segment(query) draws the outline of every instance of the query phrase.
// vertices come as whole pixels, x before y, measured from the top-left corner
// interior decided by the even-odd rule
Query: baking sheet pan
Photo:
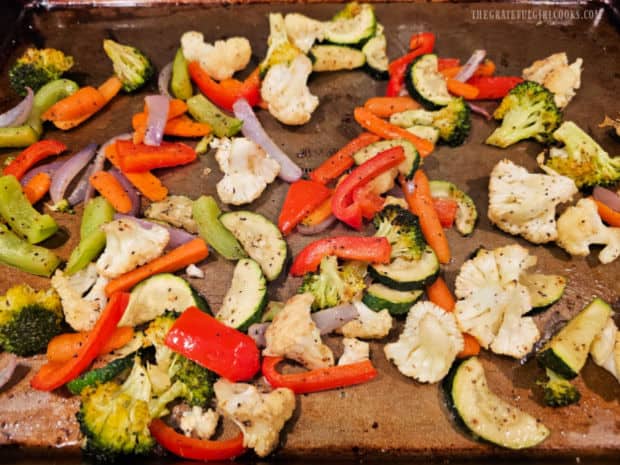
[[[526,364],[485,353],[482,357],[493,390],[544,421],[553,433],[540,447],[517,453],[474,442],[452,424],[438,385],[424,386],[403,376],[384,359],[382,344],[372,344],[371,353],[380,373],[376,381],[357,387],[298,397],[298,407],[283,436],[279,457],[329,456],[334,457],[436,457],[480,459],[487,457],[620,457],[620,387],[610,374],[588,362],[577,384],[583,395],[579,405],[556,410],[543,407],[540,392],[532,387],[543,372],[533,361]],[[581,14],[581,19],[513,20],[504,13],[503,20],[484,19],[480,11],[519,10],[540,11],[551,6],[480,4],[376,4],[378,18],[385,26],[391,58],[405,51],[411,33],[428,29],[436,32],[438,54],[466,59],[474,48],[486,48],[498,67],[498,74],[517,74],[532,61],[558,51],[567,51],[569,58],[584,57],[582,87],[564,115],[588,130],[612,154],[620,154],[620,144],[597,126],[604,114],[615,115],[618,111],[617,90],[620,86],[620,35],[597,5],[578,8],[567,5],[562,7]],[[179,6],[161,5],[150,8],[78,8],[29,11],[19,44],[10,49],[9,63],[30,43],[58,48],[74,56],[76,63],[70,76],[82,84],[97,85],[110,75],[111,67],[101,48],[101,41],[108,37],[134,45],[148,53],[160,70],[173,56],[182,32],[192,29],[202,31],[209,41],[232,35],[246,35],[253,46],[253,65],[265,54],[268,31],[267,13],[296,11],[327,20],[339,6],[332,4],[276,4]],[[498,231],[486,220],[488,176],[494,164],[505,156],[533,171],[540,145],[523,142],[504,151],[481,144],[494,125],[473,115],[473,129],[467,144],[455,149],[441,147],[424,162],[429,178],[451,180],[471,194],[481,215],[475,234],[466,239],[449,230],[448,234],[454,257],[443,273],[451,284],[463,260],[479,246],[491,248],[516,242],[529,248],[539,259],[537,270],[568,275],[569,283],[563,300],[536,319],[541,328],[577,313],[595,294],[611,302],[617,312],[620,308],[620,261],[603,267],[594,256],[573,260],[555,246],[537,247]],[[285,128],[263,111],[259,116],[269,134],[306,170],[317,166],[323,159],[361,131],[352,118],[352,109],[372,96],[382,94],[385,83],[374,81],[361,71],[313,75],[310,86],[321,102],[310,123],[298,128]],[[78,436],[73,416],[77,401],[54,394],[32,393],[25,387],[32,372],[25,365],[38,366],[40,359],[25,363],[21,380],[0,393],[0,444],[55,447],[64,445],[67,453],[75,450]],[[91,141],[101,143],[115,135],[130,130],[130,116],[142,107],[144,95],[157,90],[154,83],[137,95],[117,97],[105,110],[77,129],[66,133],[49,129],[45,136],[59,138],[74,152]],[[162,172],[160,176],[173,194],[213,194],[221,175],[211,153],[192,166]],[[206,280],[190,280],[215,309],[219,306],[232,276],[233,265],[213,255],[200,266],[207,272]],[[63,231],[54,239],[58,254],[66,258],[76,243],[79,215],[54,214]],[[275,221],[287,185],[276,181],[251,207]],[[15,283],[27,282],[37,287],[48,286],[48,281],[0,266],[0,293]],[[295,292],[300,280],[282,277],[269,287],[272,299],[285,299]],[[0,101],[5,108],[15,99],[8,93],[5,65],[0,80]],[[312,239],[294,234],[288,240],[292,256]],[[51,434],[46,419],[59,417]],[[346,231],[339,225],[328,233],[335,235]],[[3,151],[0,157],[13,155],[18,152]],[[15,411],[25,418],[15,423]],[[398,330],[393,331],[388,340],[395,340]]]

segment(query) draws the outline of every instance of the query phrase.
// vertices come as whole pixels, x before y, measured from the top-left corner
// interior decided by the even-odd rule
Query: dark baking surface
[[[383,342],[371,345],[372,357],[380,372],[376,381],[352,388],[298,397],[298,409],[286,428],[278,456],[406,456],[481,459],[495,457],[620,457],[620,387],[613,377],[589,361],[577,383],[583,395],[579,405],[556,410],[542,407],[540,392],[533,387],[542,370],[532,361],[522,366],[516,361],[486,353],[482,357],[492,389],[542,420],[553,433],[540,447],[521,452],[511,452],[473,441],[453,425],[438,385],[422,385],[401,375],[383,356]],[[391,58],[403,52],[413,31],[432,30],[438,35],[438,54],[466,59],[474,48],[486,48],[498,66],[498,74],[517,74],[532,61],[558,51],[566,51],[570,59],[584,58],[582,87],[564,115],[588,130],[612,154],[620,154],[620,144],[597,126],[604,114],[617,115],[620,83],[620,37],[604,14],[597,23],[587,19],[556,23],[548,22],[475,20],[473,9],[551,8],[489,4],[398,4],[376,4],[378,19],[385,25]],[[253,45],[253,65],[264,55],[268,30],[267,13],[297,11],[319,18],[329,18],[338,7],[334,5],[259,4],[223,6],[160,6],[156,8],[96,9],[73,9],[31,12],[23,40],[9,55],[12,61],[28,43],[56,47],[74,56],[76,62],[72,77],[82,84],[97,85],[110,75],[111,67],[101,48],[102,39],[109,37],[138,46],[151,57],[159,69],[172,58],[182,32],[192,29],[203,31],[208,41],[232,35],[246,35]],[[576,313],[596,294],[613,303],[617,312],[620,306],[620,261],[604,266],[599,264],[594,254],[586,259],[572,259],[556,246],[535,246],[494,229],[486,219],[488,175],[495,163],[505,156],[534,171],[539,144],[521,143],[504,151],[481,144],[495,125],[473,115],[473,131],[465,146],[454,149],[441,147],[424,162],[429,178],[452,180],[473,196],[480,213],[479,226],[470,238],[462,238],[454,231],[448,232],[454,260],[443,271],[450,285],[467,255],[479,246],[491,248],[516,242],[527,247],[539,258],[537,270],[567,275],[570,280],[563,300],[536,319],[542,328]],[[352,118],[352,109],[372,96],[382,94],[385,83],[374,81],[361,71],[313,75],[310,86],[321,102],[310,123],[298,128],[283,127],[264,111],[259,116],[269,134],[304,168],[310,169],[361,131]],[[75,448],[78,432],[73,416],[77,403],[72,398],[30,391],[26,386],[36,360],[24,363],[23,379],[0,392],[0,444]],[[130,116],[143,106],[143,95],[157,91],[154,83],[137,95],[116,97],[105,110],[75,130],[65,133],[48,129],[45,135],[65,141],[74,153],[90,141],[101,143],[113,136],[130,130]],[[215,185],[221,176],[211,153],[192,166],[161,172],[161,178],[173,194],[215,195]],[[208,276],[203,280],[190,280],[217,309],[228,286],[234,265],[213,255],[201,266]],[[66,258],[76,244],[79,215],[53,214],[64,231],[54,239],[57,253]],[[287,186],[278,180],[250,207],[275,220]],[[27,282],[36,287],[49,286],[48,281],[0,266],[0,293],[15,283]],[[281,278],[269,287],[272,299],[285,299],[296,291],[299,280]],[[0,103],[4,109],[16,100],[7,92],[6,65],[0,79]],[[288,240],[291,254],[295,254],[312,239],[294,234]],[[333,235],[346,231],[340,225],[328,232]],[[18,152],[4,151],[0,157]],[[388,339],[398,336],[395,329]]]

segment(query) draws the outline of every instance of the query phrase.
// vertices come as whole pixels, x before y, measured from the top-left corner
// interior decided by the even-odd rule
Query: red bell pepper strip
[[[385,202],[384,198],[374,192],[372,184],[368,183],[354,190],[353,195],[353,200],[361,209],[363,218],[369,220],[373,218],[375,214],[383,208]]]
[[[75,356],[66,362],[62,363],[48,363],[42,366],[35,376],[31,379],[30,384],[32,388],[43,391],[51,391],[62,386],[80,375],[93,361],[99,354],[102,348],[114,333],[129,301],[129,293],[119,292],[112,295],[94,327]]]
[[[194,149],[187,145],[179,142],[163,142],[158,146],[151,146],[143,144],[135,144],[131,141],[127,140],[117,140],[116,147],[120,159],[119,163],[122,171],[129,173],[144,172],[153,169],[177,166],[190,163],[196,159],[197,155]]]
[[[363,383],[373,379],[377,376],[377,371],[369,360],[345,365],[316,369],[299,373],[289,374],[282,374],[277,371],[276,367],[284,359],[281,357],[275,357],[267,356],[263,358],[262,368],[262,372],[265,378],[272,387],[277,388],[283,387],[291,389],[296,394],[302,394],[329,390]]]
[[[260,368],[259,351],[253,339],[241,332],[222,323],[213,317],[195,307],[189,307],[176,321],[166,336],[165,343],[168,347],[204,367],[233,382],[248,380],[252,378]]]
[[[446,69],[451,68],[459,67],[460,65],[460,59],[456,58],[438,58],[438,71],[440,72]]]
[[[361,207],[354,202],[353,195],[356,189],[364,185],[377,176],[401,163],[405,158],[403,148],[398,146],[380,153],[360,165],[356,168],[337,186],[332,199],[332,209],[333,213],[337,218],[353,228],[360,229],[362,225],[362,219],[363,215]]]
[[[524,80],[517,76],[474,76],[467,81],[468,84],[477,88],[479,92],[478,95],[472,100],[491,100],[500,99],[506,96],[511,89]]]
[[[349,142],[326,160],[318,167],[313,170],[310,174],[311,179],[322,184],[326,184],[337,178],[354,165],[353,155],[358,151],[372,143],[379,141],[381,139],[377,135],[365,132]]]
[[[311,180],[298,180],[291,184],[283,204],[282,208],[278,221],[278,227],[284,235],[289,234],[299,223],[322,203],[331,195],[331,191],[321,183]]]
[[[297,255],[291,267],[290,272],[291,276],[301,276],[309,272],[316,271],[323,257],[332,255],[343,259],[356,260],[373,263],[389,263],[390,259],[391,247],[389,243],[385,237],[338,236],[329,238],[320,239],[309,244]]]
[[[201,68],[199,62],[193,61],[188,64],[188,70],[191,78],[206,97],[218,106],[225,110],[232,111],[232,107],[235,101],[241,98],[246,99],[251,106],[256,106],[260,101],[260,76],[258,68],[251,73],[243,82],[233,79],[228,79],[218,83],[211,78],[205,70]]]
[[[4,168],[3,173],[5,175],[13,175],[19,180],[23,177],[30,168],[42,160],[50,156],[57,155],[67,150],[67,146],[61,142],[52,139],[48,139],[34,143],[20,153],[9,165]]]
[[[394,97],[399,95],[404,83],[406,70],[410,63],[416,58],[424,54],[431,53],[433,50],[435,42],[435,37],[434,33],[425,32],[412,35],[410,39],[410,52],[403,56],[391,62],[388,67],[389,75],[389,79],[386,92],[386,96]]]
[[[458,207],[457,202],[451,199],[439,198],[433,198],[433,205],[438,217],[442,227],[447,228],[451,228],[455,220],[456,215]]]
[[[177,432],[171,427],[167,425],[160,419],[154,419],[149,426],[150,433],[161,446],[168,451],[180,457],[194,460],[211,461],[230,460],[244,453],[245,449],[243,445],[243,433],[240,432],[237,436],[231,439],[218,441],[198,439],[186,436]]]

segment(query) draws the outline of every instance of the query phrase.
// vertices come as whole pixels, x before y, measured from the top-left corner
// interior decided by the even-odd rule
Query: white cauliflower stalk
[[[267,393],[262,393],[253,385],[241,383],[232,383],[221,377],[213,386],[217,401],[217,408],[220,413],[233,421],[243,432],[244,446],[254,449],[258,456],[265,457],[274,450],[278,443],[280,432],[295,410],[295,396],[292,390],[285,388],[279,388]]]
[[[311,307],[314,297],[309,293],[294,295],[285,304],[281,311],[277,313],[265,333],[266,347],[262,354],[268,356],[280,356],[297,361],[309,369],[328,367],[334,365],[334,357],[330,348],[322,343],[319,330],[311,317]]]
[[[205,43],[203,34],[195,31],[187,31],[181,38],[181,43],[183,54],[187,61],[198,61],[207,74],[218,81],[231,78],[235,72],[244,69],[248,64],[250,60],[252,52],[250,43],[246,38],[240,37],[232,37],[226,40],[218,40],[213,44]]]
[[[290,41],[306,55],[316,41],[322,41],[326,28],[325,23],[308,17],[298,13],[290,13],[285,16],[284,20],[286,32]]]
[[[576,256],[586,256],[590,254],[589,246],[593,244],[604,245],[598,256],[599,260],[604,264],[610,263],[620,256],[620,228],[608,227],[604,225],[598,213],[596,203],[591,199],[582,199],[574,206],[568,207],[558,220],[558,233],[557,244],[570,254]]]
[[[369,308],[362,301],[354,301],[353,304],[358,312],[358,316],[354,319],[342,326],[338,331],[348,338],[375,339],[380,339],[388,335],[393,325],[393,320],[387,309],[376,312]]]
[[[182,228],[193,234],[198,233],[198,228],[196,223],[193,218],[192,214],[193,200],[185,196],[179,195],[172,195],[161,201],[151,203],[145,212],[145,217],[156,220],[163,221],[179,228]]]
[[[568,59],[565,52],[560,52],[540,60],[535,61],[531,66],[523,70],[523,78],[541,84],[554,93],[554,98],[556,105],[560,108],[564,108],[576,94],[576,90],[580,88],[580,82],[583,60],[578,58],[571,64],[568,63]]]
[[[611,316],[606,325],[601,332],[595,338],[590,348],[590,354],[595,363],[608,371],[620,382],[620,333]]]
[[[164,228],[155,224],[149,229],[143,227],[136,221],[129,219],[120,219],[105,224],[100,227],[106,233],[106,247],[103,253],[96,262],[97,272],[108,279],[113,279],[142,265],[160,256],[163,252],[169,240],[169,232]]]
[[[434,383],[439,381],[446,376],[458,353],[463,349],[464,341],[453,314],[446,311],[431,302],[418,302],[409,311],[404,329],[397,342],[386,344],[384,350],[386,357],[393,362],[403,375],[411,377],[421,382]]]
[[[532,174],[522,167],[506,159],[499,162],[492,171],[489,183],[489,205],[488,216],[491,222],[504,231],[514,235],[521,235],[530,242],[538,244],[555,240],[557,236],[557,226],[555,218],[557,205],[572,199],[578,190],[574,182],[570,178],[558,175]]]
[[[98,275],[95,264],[91,263],[84,269],[70,276],[66,276],[61,270],[57,270],[51,280],[51,284],[60,297],[66,322],[76,331],[91,331],[99,318],[100,313],[107,303],[105,288],[108,282],[106,278]]]
[[[258,199],[269,183],[273,182],[280,171],[280,165],[268,155],[259,145],[244,137],[230,139],[224,138],[220,140],[215,157],[224,176],[216,185],[217,192],[221,200],[226,203],[236,205],[246,204]]]
[[[353,338],[343,338],[344,351],[338,361],[338,366],[356,363],[369,360],[370,347],[369,343]]]
[[[282,123],[289,125],[302,125],[309,121],[312,114],[319,104],[318,98],[311,93],[307,83],[308,78],[312,70],[312,62],[306,55],[299,55],[292,62],[276,64],[269,69],[262,82],[261,93],[262,98],[268,106],[269,112]]]
[[[187,436],[195,437],[199,439],[209,439],[214,435],[218,425],[219,419],[219,414],[212,409],[203,410],[200,406],[194,406],[189,410],[183,412],[180,420],[179,425],[184,434]]]

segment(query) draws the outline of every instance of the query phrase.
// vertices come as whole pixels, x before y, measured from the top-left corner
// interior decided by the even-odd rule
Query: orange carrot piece
[[[479,89],[472,85],[459,81],[455,79],[447,79],[447,84],[448,90],[451,94],[462,97],[466,99],[475,99],[479,93]]]
[[[40,172],[33,177],[23,188],[23,191],[29,202],[34,205],[36,203],[48,192],[51,185],[51,179],[50,175],[44,172]]]
[[[173,272],[205,259],[208,255],[208,248],[204,240],[197,238],[186,243],[172,250],[166,254],[144,265],[122,275],[110,281],[106,286],[105,291],[108,296],[120,291],[131,290],[136,284],[153,275],[160,273]]]
[[[438,277],[433,283],[427,286],[426,291],[428,297],[430,301],[442,308],[448,312],[452,312],[456,302],[452,294],[445,281],[442,277]]]
[[[438,71],[447,79],[455,78],[462,68],[461,66],[457,66],[455,67],[451,67]]]
[[[332,213],[332,194],[326,200],[315,209],[308,214],[301,222],[304,226],[313,226],[319,224],[327,219]]]
[[[420,108],[420,105],[413,99],[407,96],[399,96],[397,97],[374,97],[367,100],[364,104],[364,108],[368,110],[378,117],[383,118],[390,117],[392,114],[414,109]]]
[[[82,332],[61,334],[55,337],[48,343],[47,350],[47,361],[53,363],[63,363],[71,359],[75,356],[86,341],[90,333],[88,330]],[[117,327],[112,335],[100,349],[99,355],[103,355],[125,346],[134,337],[134,329],[130,326]]]
[[[134,129],[133,140],[134,144],[138,144],[143,142],[147,127],[148,113],[148,108],[145,103],[143,112],[135,115],[132,119],[132,125]],[[187,109],[187,105],[184,101],[177,99],[171,99],[169,103],[168,115],[167,116],[167,122],[186,113]],[[177,134],[169,134],[173,136]]]
[[[108,78],[105,82],[98,87],[98,90],[104,98],[107,103],[119,93],[122,88],[122,83],[118,77],[114,76]]]
[[[457,358],[466,358],[472,356],[478,355],[480,351],[481,347],[477,340],[472,335],[465,333],[462,334],[464,341],[464,346],[462,351],[457,354]]]
[[[355,120],[363,127],[367,130],[385,139],[405,139],[411,142],[416,148],[422,158],[427,156],[434,150],[434,144],[427,140],[419,137],[404,129],[394,125],[376,116],[368,110],[358,106],[354,111]]]
[[[71,95],[59,101],[53,105],[41,115],[43,120],[58,121],[74,120],[87,114],[91,114],[105,105],[106,101],[103,96],[96,88],[89,86],[81,88]]]
[[[154,202],[163,200],[168,194],[168,190],[161,182],[158,178],[149,171],[145,172],[123,173],[127,178],[145,197]],[[120,170],[120,158],[116,149],[116,144],[110,144],[106,149],[106,157],[114,166]]]
[[[172,136],[183,137],[202,137],[209,134],[211,132],[211,128],[208,124],[195,121],[190,118],[186,115],[182,115],[168,120],[164,129],[164,134]],[[134,136],[134,144],[136,144],[136,138],[135,134],[139,132],[143,134],[145,131],[147,119],[147,113],[137,113],[132,118],[132,125],[135,131]]]
[[[103,171],[98,171],[90,176],[89,180],[94,189],[98,191],[113,207],[117,211],[120,213],[128,213],[132,208],[132,202],[129,196],[121,184],[111,173]]]
[[[491,76],[495,73],[496,67],[495,63],[491,60],[487,59],[480,64],[472,76]],[[447,67],[449,68],[440,69],[439,71],[446,79],[451,78],[455,78],[462,68],[462,66]]]
[[[418,169],[414,175],[413,180],[407,181],[401,176],[401,183],[405,197],[412,212],[418,216],[423,235],[428,243],[435,252],[440,262],[444,264],[449,263],[451,255],[449,245],[446,236],[434,207],[428,180],[422,169]]]
[[[605,204],[595,199],[592,199],[595,201],[599,215],[604,222],[613,227],[620,227],[620,212],[616,211],[609,207]]]

